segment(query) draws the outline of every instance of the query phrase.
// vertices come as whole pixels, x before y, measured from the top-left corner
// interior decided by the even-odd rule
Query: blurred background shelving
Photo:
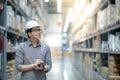
[[[73,50],[78,53],[78,52],[81,53],[82,56],[80,57],[82,58],[84,63],[88,66],[91,66],[91,69],[100,75],[106,80],[112,80],[119,79],[118,74],[119,76],[119,69],[117,68],[119,65],[119,60],[118,60],[120,52],[119,48],[119,44],[118,46],[120,40],[119,39],[120,21],[120,13],[119,15],[120,10],[118,4],[119,6],[119,1],[117,0],[98,0],[97,5],[98,6],[93,6],[96,8],[92,8],[93,10],[93,11],[90,9],[92,6],[93,1],[92,3],[92,0],[90,4],[90,2],[86,2],[86,6],[89,5],[91,5],[88,9],[87,7],[86,15],[84,18],[85,12],[82,14],[84,15],[79,18],[78,18],[77,22],[74,23],[72,24],[76,26],[73,31],[74,38],[73,39]],[[88,13],[89,10],[92,11],[92,12]],[[87,15],[89,17],[86,17]],[[74,20],[76,21],[76,19]],[[90,14],[91,13],[93,14]]]

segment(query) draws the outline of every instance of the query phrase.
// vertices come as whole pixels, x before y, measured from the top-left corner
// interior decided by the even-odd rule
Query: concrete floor
[[[52,64],[53,66],[50,72],[47,73],[47,80],[105,80],[103,79],[95,73],[93,73],[93,71],[88,67],[90,66],[87,66],[81,62],[80,61],[80,55],[78,54],[73,54],[73,56],[71,57],[64,56],[60,57],[53,57],[52,60],[53,64]],[[15,80],[19,80],[20,78],[20,74],[16,76],[17,77],[13,79]]]
[[[67,57],[63,56],[64,57],[59,57],[53,58],[53,66],[51,71],[47,73],[47,76],[48,80],[103,80],[102,78],[95,73],[93,73],[93,72],[90,68],[89,70],[89,66],[84,65],[86,64],[81,63],[79,59],[80,59],[79,54],[75,54],[71,57]]]

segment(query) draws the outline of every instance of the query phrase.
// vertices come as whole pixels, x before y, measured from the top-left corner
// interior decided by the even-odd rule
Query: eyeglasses
[[[42,29],[32,29],[32,32],[42,32]]]

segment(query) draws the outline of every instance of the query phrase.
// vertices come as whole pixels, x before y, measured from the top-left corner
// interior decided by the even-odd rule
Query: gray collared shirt
[[[36,58],[37,59],[41,59],[44,63],[45,67],[47,67],[49,71],[52,67],[51,54],[51,52],[49,46],[43,42],[40,41],[37,46],[38,47],[33,47],[32,43],[28,40],[29,41],[22,43],[24,44],[21,44],[17,50],[15,59],[16,61],[16,68],[19,72],[20,70],[22,65],[33,64]],[[21,79],[22,80],[46,80],[46,72],[42,71],[38,71],[33,69],[28,71],[22,72]]]

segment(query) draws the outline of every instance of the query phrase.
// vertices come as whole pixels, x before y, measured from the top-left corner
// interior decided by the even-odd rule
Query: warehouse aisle
[[[55,57],[54,56],[52,60],[53,62],[53,66],[50,72],[47,73],[47,80],[105,80],[97,74],[92,71],[90,67],[90,66],[85,65],[84,63],[80,62],[81,58],[80,60],[80,54],[78,53],[73,53],[72,57],[70,56]],[[20,80],[20,72],[19,74],[15,76],[13,80]]]
[[[80,64],[76,62],[78,61],[75,61],[69,57],[56,57],[58,58],[54,58],[53,61],[53,67],[51,71],[47,74],[48,78],[48,80],[80,80],[82,75],[80,75],[80,71],[79,68]]]
[[[96,74],[94,74],[92,72],[89,68],[90,67],[83,64],[82,63],[81,61],[80,63],[80,59],[79,54],[75,54],[71,57],[66,57],[62,56],[64,57],[59,57],[53,58],[53,67],[51,71],[47,74],[48,80],[98,80],[103,80],[101,77]],[[92,78],[92,74],[93,74],[94,78],[94,79]]]

